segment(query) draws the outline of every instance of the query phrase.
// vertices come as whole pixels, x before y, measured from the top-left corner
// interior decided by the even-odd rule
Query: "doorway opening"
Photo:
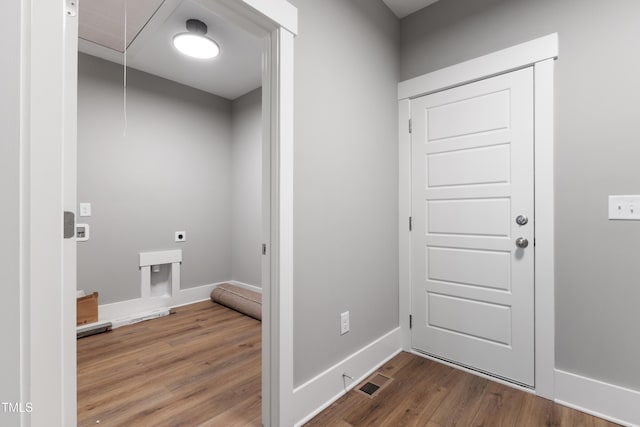
[[[271,234],[263,219],[262,206],[270,206],[270,191],[264,192],[263,178],[269,175],[269,163],[263,161],[262,40],[193,0],[174,2],[150,1],[133,7],[86,0],[79,12],[77,187],[78,191],[77,286],[80,292],[100,296],[98,327],[126,328],[78,341],[78,424],[157,424],[167,420],[191,419],[199,424],[220,416],[248,423],[260,423],[260,323],[209,301],[202,304],[220,285],[228,284],[254,292],[256,302],[266,279],[262,266],[263,237]],[[193,58],[178,50],[172,42],[185,35],[213,41],[220,51],[216,58]],[[195,412],[184,402],[197,390],[206,401],[225,400],[228,409],[205,404]],[[233,389],[241,386],[247,393],[241,398]],[[126,326],[157,317],[146,325]],[[224,382],[235,387],[219,387]],[[193,21],[201,24],[194,31]]]
[[[36,8],[26,5],[23,22],[23,56],[26,74],[22,114],[29,154],[23,160],[25,184],[20,192],[25,203],[25,229],[30,232],[22,238],[26,255],[25,272],[28,282],[24,302],[24,326],[21,330],[23,360],[27,361],[21,372],[22,383],[39,409],[30,415],[33,424],[76,425],[76,258],[75,223],[76,199],[77,67],[78,1],[54,2]],[[263,124],[264,144],[269,146],[271,205],[268,209],[271,235],[266,239],[267,251],[263,266],[269,269],[269,284],[264,289],[263,337],[267,335],[262,346],[263,362],[270,369],[263,369],[263,422],[264,426],[292,424],[292,417],[289,396],[293,390],[292,353],[292,265],[293,84],[293,40],[297,30],[297,13],[295,7],[283,0],[256,1],[252,0],[206,0],[201,3],[262,38],[264,43],[263,102],[269,106],[269,116]]]
[[[105,7],[103,2],[86,1],[79,13],[78,101],[78,196],[79,208],[77,281],[81,293],[99,294],[99,320],[94,326],[103,329],[105,323],[115,328],[176,313],[168,319],[78,341],[78,425],[110,422],[156,424],[166,419],[192,419],[201,424],[222,414],[220,407],[205,405],[198,411],[190,411],[181,396],[189,396],[197,386],[202,388],[201,398],[227,400],[226,418],[239,417],[246,423],[260,421],[260,324],[252,319],[243,321],[222,313],[214,303],[198,304],[224,283],[259,293],[262,288],[262,235],[262,197],[262,164],[261,40],[194,2],[144,4],[132,12]],[[168,42],[189,31],[189,24],[195,20],[205,26],[202,32],[223,47],[219,57],[206,60],[186,56]],[[217,384],[234,382],[248,390],[243,398]],[[126,391],[134,389],[138,397],[134,410],[127,410],[133,398]],[[188,356],[197,349],[207,357]]]
[[[436,352],[416,348],[413,341],[414,307],[423,308],[421,315],[416,321],[430,326],[452,326],[448,318],[442,317],[443,304],[431,305],[431,311],[423,310],[433,301],[427,300],[426,292],[416,296],[412,293],[414,277],[423,282],[438,278],[453,279],[452,273],[457,274],[455,280],[441,280],[445,288],[451,282],[457,282],[460,289],[469,290],[478,285],[461,276],[459,264],[455,273],[450,267],[450,255],[476,257],[479,253],[476,247],[468,243],[451,251],[445,239],[431,243],[435,250],[430,259],[443,255],[438,263],[439,272],[430,271],[428,276],[424,258],[416,260],[412,253],[412,243],[415,234],[402,218],[413,220],[413,191],[426,193],[432,189],[420,185],[412,189],[412,117],[414,113],[414,102],[419,109],[420,99],[429,100],[491,81],[498,76],[520,73],[531,66],[533,77],[533,168],[535,205],[531,217],[535,219],[535,241],[531,242],[527,235],[516,234],[512,246],[516,248],[516,257],[530,245],[535,248],[533,311],[533,339],[536,345],[530,353],[533,357],[534,371],[525,382],[529,385],[535,384],[535,394],[548,398],[554,397],[554,306],[553,250],[554,233],[553,212],[553,87],[554,61],[558,56],[558,34],[551,34],[402,82],[398,86],[399,114],[401,122],[409,123],[407,127],[401,126],[399,133],[400,174],[399,178],[400,236],[400,321],[403,331],[403,349],[427,357]],[[442,215],[442,208],[452,207],[452,199],[468,199],[472,198],[460,184],[469,184],[468,179],[462,182],[430,183],[434,190],[440,192],[444,203],[434,200],[432,205],[441,212],[430,212]],[[467,300],[443,297],[446,292],[429,291],[441,303],[459,303]],[[426,221],[418,226],[424,231],[427,227],[434,236],[439,231],[435,223]],[[512,219],[517,227],[526,227],[527,221],[523,214],[517,213]],[[460,362],[460,358],[440,355],[442,360],[455,360],[463,370],[469,370],[462,365],[472,365],[477,370],[477,364]],[[439,154],[433,165],[442,167],[442,160],[448,160],[449,153]],[[467,243],[476,242],[474,231],[468,229],[469,221],[463,234],[471,236]],[[427,149],[432,150],[440,141],[433,131],[429,136],[434,139]],[[465,135],[459,135],[457,143],[464,143]],[[494,199],[474,197],[482,203]],[[468,171],[475,174],[479,169],[474,166]],[[421,178],[423,183],[430,178],[425,173]],[[457,332],[468,325],[456,325]],[[507,382],[509,386],[521,387],[515,383]],[[428,141],[422,128],[423,142]],[[424,239],[426,234],[419,236],[415,239]],[[449,121],[453,129],[456,121]],[[486,374],[471,371],[481,376]],[[512,382],[513,375],[507,375]]]

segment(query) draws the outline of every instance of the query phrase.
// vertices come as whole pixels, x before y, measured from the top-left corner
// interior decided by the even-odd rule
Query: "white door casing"
[[[534,128],[533,67],[523,69],[411,100],[412,138],[412,204],[413,230],[411,234],[412,281],[412,347],[419,351],[530,387],[534,385]],[[528,247],[522,248],[515,245],[518,238],[528,239]],[[515,220],[519,214],[528,217],[527,224],[519,225]]]
[[[534,92],[535,114],[534,130],[535,172],[535,233],[536,237],[535,286],[535,394],[552,400],[555,396],[555,342],[554,217],[554,89],[555,60],[559,57],[559,38],[557,33],[553,33],[403,81],[398,84],[399,152],[399,220],[398,224],[399,240],[399,322],[401,326],[403,350],[429,358],[429,356],[412,349],[410,321],[411,305],[411,235],[407,221],[411,214],[411,138],[409,122],[412,99],[527,67],[534,67]],[[518,388],[516,384],[491,377],[496,381]],[[476,371],[471,371],[481,376],[485,375]]]
[[[75,296],[75,253],[72,240],[62,241],[63,210],[75,210],[75,168],[69,166],[75,162],[76,92],[75,47],[77,43],[77,1],[55,2],[38,0],[25,3],[22,16],[22,59],[23,69],[21,122],[25,136],[20,143],[25,156],[21,164],[22,175],[21,197],[24,202],[23,231],[20,242],[24,250],[24,284],[21,291],[21,392],[22,400],[33,404],[34,412],[21,414],[21,424],[27,425],[75,426],[76,413]],[[264,426],[293,424],[291,401],[293,382],[292,282],[293,278],[292,222],[293,208],[293,41],[297,28],[297,10],[284,0],[203,0],[204,4],[216,10],[222,16],[261,34],[268,49],[268,66],[264,73],[269,91],[262,95],[272,110],[265,120],[265,134],[269,136],[270,164],[269,188],[271,196],[267,245],[270,279],[263,292],[269,292],[270,303],[263,316],[263,327],[269,335],[268,344],[262,348],[269,386],[263,393],[264,408],[263,421]]]

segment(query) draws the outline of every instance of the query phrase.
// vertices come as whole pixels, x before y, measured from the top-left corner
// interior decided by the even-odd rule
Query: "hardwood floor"
[[[226,426],[261,426],[261,326],[260,322],[222,306],[208,301],[175,309],[175,314],[78,340],[78,426],[84,426]]]
[[[339,427],[372,426],[422,426],[426,427],[473,426],[495,427],[502,426],[533,427],[551,426],[574,427],[608,427],[617,425],[554,403],[550,401],[408,353],[401,353],[378,370],[394,380],[375,397],[371,398],[352,390],[309,422],[305,426]]]
[[[237,427],[261,425],[261,335],[260,322],[216,304],[207,301],[176,309],[173,315],[117,329],[111,332],[78,340],[78,426],[176,426]],[[401,353],[379,370],[394,380],[375,397],[370,398],[352,390],[308,423],[308,427],[403,426],[446,427],[454,426],[581,427],[608,427],[614,424],[534,396],[408,353]]]

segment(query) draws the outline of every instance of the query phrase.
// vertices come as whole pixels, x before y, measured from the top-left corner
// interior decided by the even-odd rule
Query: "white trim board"
[[[294,140],[294,34],[282,28],[278,28],[272,32],[268,42],[271,46],[264,57],[264,73],[270,71],[271,79],[262,79],[269,84],[263,85],[263,105],[271,103],[269,122],[263,129],[267,141],[278,141],[265,148],[263,165],[268,168],[270,176],[264,176],[264,181],[271,186],[271,200],[263,199],[264,212],[263,224],[271,224],[263,230],[267,253],[263,257],[263,312],[262,321],[263,335],[262,348],[263,366],[270,368],[262,370],[263,385],[262,402],[262,417],[264,426],[291,426],[294,422],[292,401],[293,387],[293,272],[294,268],[293,253],[293,182],[294,160],[293,154]]]
[[[549,35],[542,37],[477,58],[401,82],[398,86],[398,99],[414,98],[489,77],[529,66],[542,61],[558,57],[558,37],[557,32]]]
[[[293,400],[295,411],[295,426],[301,426],[310,420],[370,375],[385,363],[401,352],[401,328],[396,328],[336,364],[320,374],[294,389]],[[353,380],[343,377],[343,372],[352,377]]]
[[[24,228],[20,243],[25,249],[25,280],[21,324],[22,354],[21,395],[29,397],[38,410],[29,415],[33,425],[76,425],[75,297],[76,293],[75,267],[76,259],[71,240],[62,244],[62,211],[75,211],[76,176],[74,170],[77,119],[76,106],[77,67],[75,61],[77,49],[77,3],[37,1],[37,7],[27,3],[23,9],[21,45],[23,62],[20,123],[24,124],[24,137],[21,141],[21,151],[27,154],[21,163],[25,184],[21,189],[21,199],[25,201]],[[297,30],[297,9],[285,0],[198,0],[249,31],[256,33],[265,40],[265,60],[269,66],[263,68],[263,104],[271,107],[263,122],[269,145],[269,193],[262,195],[268,204],[269,229],[265,234],[268,263],[262,285],[268,306],[264,307],[262,361],[268,380],[262,383],[263,423],[266,427],[293,424],[291,401],[293,386],[293,201],[293,137],[294,35]]]
[[[411,237],[408,231],[408,219],[411,215],[411,139],[408,126],[411,110],[410,99],[530,66],[534,67],[534,84],[535,120],[534,124],[535,146],[535,235],[536,239],[535,286],[535,394],[551,399],[555,397],[555,329],[554,234],[554,177],[553,173],[554,157],[554,60],[558,55],[558,34],[551,34],[546,36],[408,80],[398,84],[399,112],[399,228],[399,272],[400,324],[403,330],[403,349],[411,351],[411,333],[408,327],[411,307],[410,252]]]
[[[182,249],[176,250],[159,251],[143,252],[139,252],[139,267],[147,266],[167,264],[174,263],[178,263],[182,262]]]
[[[560,404],[616,423],[632,427],[640,427],[640,392],[578,375],[560,370],[555,370],[556,384],[556,394],[555,401]]]
[[[252,20],[264,29],[269,29],[275,26],[281,28],[294,35],[298,32],[297,8],[286,0],[242,0],[243,5],[239,5],[238,0],[217,0],[217,5],[216,12],[221,16],[227,19],[231,20],[240,15],[245,15],[244,18],[252,18],[246,13],[246,9],[250,9],[257,17]],[[272,21],[268,28],[264,23],[263,17],[267,17]],[[228,11],[224,10],[225,7]]]
[[[238,281],[232,280],[225,282],[227,283],[235,285],[245,289],[253,291],[262,294],[262,288],[254,285],[252,285]]]
[[[555,60],[550,59],[534,64],[534,136],[534,167],[535,181],[534,185],[535,213],[535,265],[534,269],[535,281],[535,386],[536,394],[549,399],[554,398],[555,376],[554,378],[555,360],[555,249],[554,243],[555,229],[554,216],[555,212],[554,195],[554,75]]]
[[[233,284],[243,288],[261,293],[262,289],[255,286],[236,281],[226,281],[217,283],[190,288],[182,289],[175,295],[166,295],[147,298],[139,298],[100,305],[99,308],[99,323],[107,322],[111,322],[113,329],[123,326],[158,317],[168,314],[169,309],[208,300],[212,291],[218,286],[225,283]]]
[[[408,124],[411,106],[409,99],[399,100],[399,121],[400,125],[399,140],[399,157],[399,241],[399,324],[402,330],[402,346],[405,351],[411,351],[411,335],[409,315],[411,311],[411,291],[410,287],[411,279],[411,233],[409,229],[409,221],[412,214],[411,205],[412,183],[411,172],[412,168],[411,157],[412,153],[411,142],[411,135],[404,126]]]

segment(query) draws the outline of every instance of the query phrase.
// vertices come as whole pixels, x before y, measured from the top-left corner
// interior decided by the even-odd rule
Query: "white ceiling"
[[[439,0],[383,0],[386,5],[395,13],[398,18],[403,18],[417,11],[434,3]]]
[[[262,41],[253,35],[228,22],[201,5],[198,0],[138,0],[127,2],[127,66],[230,99],[234,99],[261,86],[261,65]],[[124,40],[124,0],[82,0],[79,16],[79,51],[122,64]],[[221,55],[211,60],[199,60],[184,56],[173,48],[172,39],[174,35],[185,31],[186,19],[197,18],[208,25],[208,35],[220,45]]]
[[[111,0],[107,1],[91,0],[83,0],[80,6],[79,37],[123,53],[124,47],[123,39],[124,35],[124,0]],[[153,13],[162,5],[163,0],[138,0],[134,2],[127,2],[127,38],[128,44],[137,35]]]

